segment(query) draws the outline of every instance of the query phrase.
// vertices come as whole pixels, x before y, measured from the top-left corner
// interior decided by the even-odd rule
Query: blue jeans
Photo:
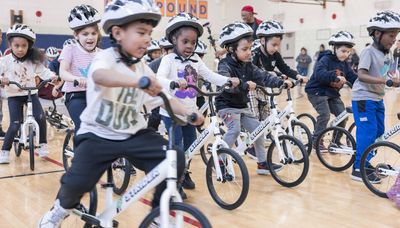
[[[177,148],[186,151],[196,139],[196,130],[195,126],[189,124],[185,126],[176,126],[175,133],[174,137],[175,137],[174,143]],[[168,132],[172,124],[172,121],[170,117],[162,116],[161,117],[162,119]]]
[[[352,101],[352,105],[354,118],[356,125],[356,157],[353,169],[360,169],[360,164],[361,158],[363,154],[367,147],[374,143],[374,141],[384,133],[384,115],[385,109],[383,100],[379,101],[364,100],[362,101]],[[369,161],[371,158],[370,156],[367,160]]]
[[[298,73],[303,76],[307,76],[308,72],[308,68],[304,67],[299,67],[298,65],[297,69]]]
[[[66,96],[65,104],[69,113],[70,116],[75,125],[75,136],[80,127],[81,119],[80,121],[80,116],[83,111],[86,107],[87,103],[86,102],[86,93],[85,91],[83,92],[75,92],[67,93]]]

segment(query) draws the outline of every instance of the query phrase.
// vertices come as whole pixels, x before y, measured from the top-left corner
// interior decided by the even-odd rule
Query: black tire
[[[206,166],[207,166],[210,155],[211,157],[211,153],[210,150],[211,152],[212,143],[210,142],[206,142],[206,144],[202,147],[200,149],[200,153],[202,160]],[[225,131],[221,128],[219,128],[221,135],[224,135],[225,133]]]
[[[34,139],[35,137],[33,127],[34,126],[29,126],[29,132],[28,136],[29,140],[29,151],[30,167],[31,170],[34,171],[35,163],[34,159],[35,153],[34,155],[35,147]]]
[[[13,144],[14,149],[16,157],[19,157],[21,154],[23,147],[24,146],[19,143],[20,135],[20,130],[18,130],[17,136],[15,138]]]
[[[349,126],[348,131],[349,133],[350,131],[350,134],[354,137],[356,137],[356,131],[355,133],[356,127],[355,122],[354,122]]]
[[[192,225],[189,227],[195,227],[210,228],[212,227],[209,221],[205,215],[193,206],[184,203],[172,202],[170,204],[170,210],[177,211],[181,211],[191,215],[191,219],[186,216],[186,219],[190,219],[192,221],[187,222],[186,220],[183,225]],[[147,215],[139,226],[139,228],[145,228],[150,227],[150,226],[154,220],[156,218],[160,216],[160,207],[156,207],[158,208],[155,208]]]
[[[125,192],[129,184],[130,180],[132,166],[128,160],[124,158],[120,158],[111,164],[111,166],[112,176],[114,184],[113,191],[115,194],[120,195]]]
[[[293,136],[301,141],[308,155],[309,156],[310,156],[312,149],[312,136],[311,132],[308,127],[304,124],[300,122],[296,121],[292,122],[292,130],[294,135]],[[301,135],[296,134],[297,132],[295,128],[298,127],[301,129],[300,132]],[[303,161],[298,161],[301,162]]]
[[[396,179],[399,174],[399,172],[396,173],[395,170],[399,170],[400,151],[400,147],[392,142],[384,141],[380,141],[369,146],[364,152],[361,158],[360,169],[363,181],[367,188],[376,195],[384,198],[388,198],[387,193],[390,189],[395,183]],[[368,177],[372,174],[376,181],[375,177],[379,177],[380,183],[372,183]],[[394,150],[393,151],[394,156],[387,153],[386,149]],[[387,175],[384,171],[390,171],[391,175]],[[367,160],[369,157],[372,159],[367,162]],[[368,163],[372,166],[367,167]],[[387,161],[390,159],[392,162]],[[385,155],[381,154],[385,153]]]
[[[267,158],[268,167],[273,167],[275,163],[276,164],[282,165],[282,170],[277,170],[270,168],[270,174],[277,182],[283,186],[288,187],[294,187],[302,183],[306,177],[308,173],[309,167],[309,158],[307,153],[303,145],[299,140],[294,137],[287,135],[281,135],[278,139],[287,160],[283,162],[279,159],[278,149],[274,154],[274,150],[276,147],[276,143],[277,142],[273,141],[268,149]],[[299,166],[301,170],[300,175],[292,180],[287,180],[286,176],[287,177],[294,177],[291,171],[295,169],[299,170]],[[291,147],[292,154],[294,149],[298,149],[296,154],[293,153],[294,158],[288,158],[289,154],[288,146],[292,146]]]
[[[308,122],[311,122],[310,126],[308,126],[306,125],[309,129],[311,133],[312,132],[313,132],[315,128],[316,123],[316,119],[310,114],[306,113],[302,113],[298,115],[297,118],[300,122],[304,124]]]
[[[219,148],[217,153],[221,163],[222,161],[224,165],[223,174],[223,180],[217,180],[215,172],[214,159],[209,159],[206,170],[206,180],[208,189],[214,201],[221,207],[228,210],[232,210],[237,208],[242,205],[247,197],[249,189],[249,176],[248,171],[246,165],[241,157],[234,151],[230,149],[224,148]],[[226,191],[230,189],[228,183],[239,184],[234,187],[241,185],[242,190],[237,190],[234,192],[240,192],[237,197],[230,202],[226,202],[226,200],[221,197],[221,194],[226,193]],[[236,169],[233,169],[236,175],[235,180],[230,171],[227,167],[228,162],[232,162],[231,164],[240,166]],[[218,191],[213,181],[213,177],[216,183],[220,183],[223,187]],[[239,182],[241,177],[241,183]]]
[[[316,145],[316,153],[318,158],[324,166],[333,171],[339,172],[347,169],[353,165],[355,159],[355,155],[356,145],[354,138],[348,131],[343,128],[339,127],[329,127],[324,130],[316,139],[317,145],[323,144],[327,149],[327,151],[322,151],[320,147]],[[338,135],[343,135],[340,139],[341,146],[337,146],[336,142]],[[338,150],[340,152],[334,152]]]
[[[67,171],[71,165],[71,164],[73,157],[72,157],[68,154],[73,153],[73,142],[74,130],[70,129],[68,129],[64,141],[62,149],[62,156],[63,164],[65,171]]]
[[[78,206],[77,206],[72,210],[74,214],[75,214],[77,210],[79,213],[83,213],[88,214],[94,216],[96,215],[98,202],[98,195],[96,187],[94,187],[92,191],[90,191],[87,198],[83,197],[81,201]],[[67,217],[63,223],[63,227],[82,227],[82,218],[76,215],[71,215]],[[92,228],[97,227],[97,226],[87,223],[85,223],[83,227],[86,228]]]

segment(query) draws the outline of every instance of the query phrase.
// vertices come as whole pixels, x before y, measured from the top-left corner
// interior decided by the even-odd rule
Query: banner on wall
[[[162,16],[172,17],[173,16],[177,13],[182,12],[187,12],[191,13],[197,17],[201,19],[207,19],[208,17],[208,0],[155,0],[155,2],[160,9]],[[113,0],[104,0],[104,6],[105,6]]]

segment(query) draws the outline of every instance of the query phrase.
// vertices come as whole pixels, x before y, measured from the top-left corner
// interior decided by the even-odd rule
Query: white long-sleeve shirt
[[[41,64],[35,64],[28,60],[21,62],[14,58],[13,54],[10,54],[0,58],[0,73],[1,77],[7,77],[11,81],[15,81],[24,86],[32,87],[36,86],[35,77],[37,76],[44,80],[48,79],[56,75],[43,65]],[[28,91],[21,91],[17,86],[13,85],[5,86],[5,90],[7,97],[26,96],[28,95]],[[34,90],[31,94],[36,94],[38,90]]]
[[[197,92],[193,89],[189,88],[184,90],[179,89],[175,90],[169,90],[169,83],[176,80],[180,79],[184,79],[189,83],[187,84],[197,85],[197,81],[200,74],[205,80],[222,87],[228,80],[228,78],[213,72],[208,68],[197,54],[189,58],[192,60],[182,61],[181,58],[175,53],[170,53],[162,58],[162,60],[156,76],[160,79],[160,81],[164,88],[168,89],[171,95],[179,99],[185,107],[186,109],[193,110],[197,110],[196,102]],[[161,107],[160,114],[164,116],[168,116],[167,112]]]

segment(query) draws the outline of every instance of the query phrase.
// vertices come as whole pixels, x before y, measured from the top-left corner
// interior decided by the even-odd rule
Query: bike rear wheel
[[[19,141],[21,136],[20,135],[20,131],[19,129],[17,135],[14,139],[13,145],[16,156],[17,157],[19,157],[21,154],[23,147],[22,143],[21,145]]]
[[[64,140],[62,151],[62,156],[64,169],[67,171],[70,168],[72,160],[74,156],[73,143],[74,130],[70,129],[68,130]]]
[[[111,164],[111,168],[113,181],[114,185],[113,188],[113,192],[118,195],[120,195],[125,192],[129,184],[132,170],[133,167],[127,159],[123,158],[119,158]]]
[[[297,118],[300,122],[304,124],[309,128],[310,132],[313,132],[315,128],[316,122],[316,120],[311,114],[307,113],[302,113],[298,115]]]

